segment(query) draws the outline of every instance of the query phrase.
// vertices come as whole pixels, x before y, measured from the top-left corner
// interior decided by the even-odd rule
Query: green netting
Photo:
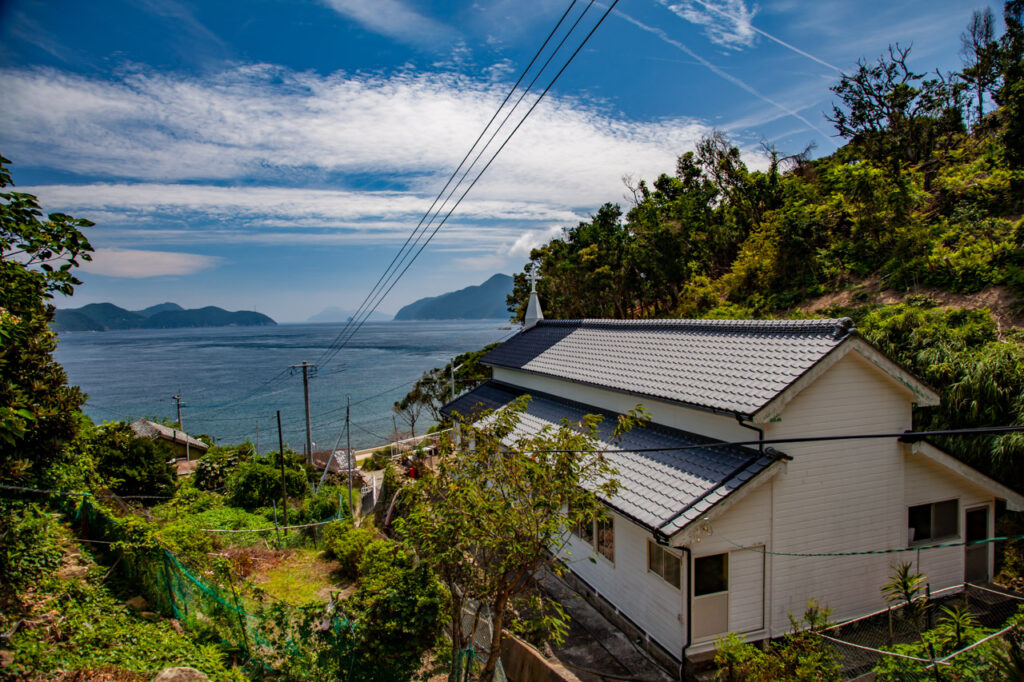
[[[265,645],[257,633],[259,620],[251,611],[252,599],[238,592],[227,570],[219,576],[207,570],[201,579],[175,555],[159,544],[142,522],[131,517],[118,517],[93,503],[89,498],[83,498],[74,511],[74,521],[82,537],[109,542],[121,553],[116,566],[123,578],[138,590],[154,608],[179,620],[185,628],[205,638],[214,638],[233,649],[250,654],[253,645]]]

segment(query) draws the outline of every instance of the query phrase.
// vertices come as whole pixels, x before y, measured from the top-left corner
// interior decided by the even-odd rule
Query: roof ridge
[[[837,339],[843,338],[855,329],[853,321],[850,317],[794,320],[780,320],[772,319],[748,320],[683,318],[677,319],[668,318],[628,320],[620,319],[602,319],[544,320],[539,322],[538,326],[552,327],[627,328],[651,328],[684,329],[695,331],[706,331],[752,333],[828,334]]]

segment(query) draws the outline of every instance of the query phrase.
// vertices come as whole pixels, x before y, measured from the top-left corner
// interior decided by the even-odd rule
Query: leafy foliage
[[[461,441],[445,441],[435,475],[423,478],[408,489],[410,511],[396,522],[396,532],[445,583],[452,598],[448,615],[453,659],[467,646],[471,630],[463,617],[463,608],[474,608],[478,616],[486,605],[490,610],[494,632],[483,674],[487,678],[494,670],[505,620],[513,620],[518,600],[534,584],[537,572],[553,563],[549,550],[557,546],[574,526],[599,514],[598,494],[610,496],[618,489],[613,470],[601,453],[594,451],[600,417],[589,415],[578,424],[544,429],[534,436],[522,435],[515,429],[528,402],[525,395],[503,410],[474,423],[460,423]],[[638,412],[620,417],[614,436],[634,427],[644,416]]]
[[[80,261],[90,260],[91,246],[81,231],[93,223],[58,213],[51,214],[44,219],[36,196],[18,192],[0,191],[0,477],[34,476],[38,479],[51,465],[67,459],[65,445],[76,436],[79,421],[78,410],[86,397],[75,387],[69,387],[63,369],[51,358],[57,341],[47,326],[53,315],[53,307],[46,302],[55,294],[70,295],[80,282],[72,272]],[[9,160],[0,156],[0,190],[13,184],[8,168]]]
[[[240,463],[248,461],[256,455],[255,448],[251,442],[247,441],[241,444],[227,447],[216,446],[211,448],[200,458],[193,477],[197,487],[206,490],[219,490],[225,487],[228,477]]]
[[[716,642],[715,662],[717,669],[715,679],[721,682],[768,682],[779,680],[795,682],[805,680],[833,681],[843,680],[835,651],[830,645],[813,633],[828,626],[829,610],[810,600],[801,621],[790,615],[793,632],[781,640],[772,642],[764,649],[745,642],[737,635],[731,634]]]
[[[170,496],[173,492],[176,476],[174,468],[170,463],[175,457],[170,447],[163,442],[137,437],[128,424],[115,421],[90,430],[84,436],[82,444],[92,452],[97,462],[97,472],[107,479],[112,490],[121,495],[141,495]]]
[[[350,523],[338,521],[325,526],[323,532],[324,548],[328,556],[338,560],[341,565],[341,572],[349,578],[357,578],[360,563],[368,546],[375,540],[375,533],[370,529],[358,527],[352,527]]]
[[[9,592],[31,584],[48,575],[60,565],[62,554],[57,522],[36,504],[28,504],[12,500],[0,500],[0,592]]]
[[[228,480],[228,494],[232,505],[249,509],[268,507],[281,498],[281,453],[272,454],[239,465]],[[285,461],[285,489],[288,497],[302,497],[309,489],[306,471],[300,458],[286,454]]]

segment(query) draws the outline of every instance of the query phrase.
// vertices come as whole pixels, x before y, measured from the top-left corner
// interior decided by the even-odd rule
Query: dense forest
[[[534,250],[508,301],[514,319],[522,319],[528,295],[527,274],[540,271],[538,289],[546,317],[558,319],[688,317],[737,318],[851,316],[862,334],[943,393],[943,407],[920,411],[917,422],[921,428],[1024,424],[1024,305],[1024,95],[1021,14],[1024,2],[1006,2],[1002,37],[990,11],[975,12],[962,36],[960,73],[918,72],[911,49],[895,44],[874,61],[864,60],[832,88],[836,100],[829,118],[845,144],[833,154],[812,159],[810,148],[793,154],[763,144],[763,170],[751,170],[740,150],[721,134],[712,134],[679,158],[674,173],[630,186],[631,205],[604,204],[587,221],[563,230],[562,237]],[[1024,491],[1024,438],[1013,436],[949,439],[942,444],[975,466]]]

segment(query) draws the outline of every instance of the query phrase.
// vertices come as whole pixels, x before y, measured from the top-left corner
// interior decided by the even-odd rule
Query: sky
[[[0,0],[0,153],[9,159],[17,190],[38,195],[45,211],[62,211],[97,223],[86,232],[96,251],[73,298],[56,302],[59,308],[108,301],[133,310],[170,300],[187,307],[215,306],[262,311],[280,322],[302,322],[330,305],[353,310],[360,305],[570,3],[566,0],[213,0]],[[387,314],[414,300],[482,282],[497,272],[520,272],[531,250],[611,202],[628,205],[626,182],[673,172],[676,158],[717,129],[742,149],[748,166],[763,167],[762,142],[790,154],[814,144],[813,156],[832,153],[839,142],[825,117],[833,98],[829,89],[862,58],[875,59],[890,43],[912,44],[911,65],[919,71],[960,69],[959,37],[979,3],[947,0],[862,1],[834,0],[621,0],[379,307]],[[580,24],[483,157],[482,165],[608,6],[577,1],[567,18]]]

